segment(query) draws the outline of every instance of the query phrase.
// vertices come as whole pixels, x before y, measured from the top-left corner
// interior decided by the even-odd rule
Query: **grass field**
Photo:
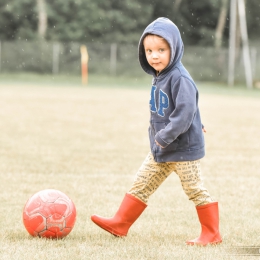
[[[1,203],[0,220],[0,259],[101,259],[148,259],[250,259],[250,256],[233,256],[228,254],[227,248],[239,246],[260,246],[260,198],[259,190],[260,178],[260,91],[230,89],[216,84],[198,84],[200,91],[200,106],[203,122],[207,130],[205,135],[207,156],[201,161],[205,185],[215,199],[219,201],[220,213],[220,227],[224,242],[219,246],[191,247],[185,245],[185,240],[196,237],[201,232],[195,209],[182,190],[179,180],[174,173],[169,177],[151,198],[145,211],[131,228],[126,238],[117,238],[100,229],[90,221],[90,215],[95,213],[106,216],[114,215],[125,193],[130,188],[135,174],[149,150],[147,130],[149,119],[148,103],[150,92],[149,87],[150,79],[134,80],[121,79],[112,81],[98,78],[92,79],[87,87],[82,87],[77,79],[73,81],[37,77],[31,77],[29,81],[19,76],[11,79],[4,75],[0,80],[0,177],[0,199]],[[64,240],[49,240],[30,237],[23,226],[22,219],[23,207],[28,198],[38,191],[47,188],[59,189],[68,195],[75,203],[77,210],[77,220],[73,231]]]

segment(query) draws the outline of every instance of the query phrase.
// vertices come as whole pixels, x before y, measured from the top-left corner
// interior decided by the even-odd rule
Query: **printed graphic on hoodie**
[[[156,86],[152,86],[151,90],[151,94],[150,107],[151,112],[156,113],[156,111],[159,116],[164,117],[165,115],[164,110],[168,108],[169,106],[169,98],[167,94],[163,91],[160,88],[159,93],[159,104],[158,109],[157,111],[156,100]]]

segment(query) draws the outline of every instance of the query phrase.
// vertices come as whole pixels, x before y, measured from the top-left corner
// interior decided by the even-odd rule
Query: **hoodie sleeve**
[[[173,88],[178,90],[177,93],[172,91],[172,97],[175,107],[169,118],[169,122],[164,129],[161,129],[155,136],[155,140],[164,148],[170,144],[181,134],[187,131],[191,125],[195,114],[197,110],[198,94],[196,89],[191,81],[185,77],[181,77],[176,83]]]

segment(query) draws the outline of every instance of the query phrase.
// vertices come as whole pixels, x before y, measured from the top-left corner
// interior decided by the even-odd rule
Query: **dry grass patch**
[[[120,239],[114,237],[95,226],[90,220],[90,215],[96,213],[111,216],[118,207],[125,193],[131,185],[136,171],[147,154],[149,147],[147,132],[149,118],[148,105],[150,90],[146,89],[95,88],[42,86],[21,86],[9,84],[0,86],[0,127],[1,131],[0,138],[1,209],[0,214],[0,259],[7,259],[165,259],[237,259],[237,256],[228,256],[223,254],[223,249],[230,246],[248,246],[259,245],[260,215],[259,185],[260,153],[260,105],[259,98],[201,93],[200,105],[203,121],[208,131],[206,135],[207,156],[201,161],[206,186],[220,204],[221,232],[224,240],[222,245],[205,247],[189,247],[183,242],[199,234],[200,229],[193,203],[187,200],[176,175],[172,174],[152,197],[146,210],[132,227],[127,237]],[[27,199],[36,192],[47,188],[59,189],[68,195],[74,201],[78,213],[76,225],[67,238],[60,241],[32,238],[28,235],[22,223],[22,209]]]

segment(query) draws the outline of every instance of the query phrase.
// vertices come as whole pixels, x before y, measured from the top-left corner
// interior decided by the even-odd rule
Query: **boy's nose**
[[[154,58],[158,58],[158,54],[154,52],[153,52],[152,56],[153,60]]]

